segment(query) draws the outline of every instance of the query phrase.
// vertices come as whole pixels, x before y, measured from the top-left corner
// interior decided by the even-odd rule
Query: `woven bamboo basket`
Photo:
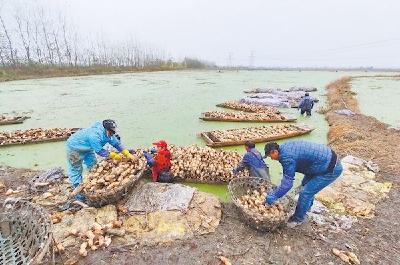
[[[272,220],[264,216],[246,209],[240,204],[239,199],[242,196],[246,194],[247,190],[259,190],[263,187],[265,187],[266,191],[269,192],[275,187],[273,184],[261,178],[253,177],[247,178],[237,178],[230,181],[228,187],[229,192],[232,200],[235,205],[239,210],[240,216],[245,223],[251,227],[262,232],[273,231],[282,226],[287,222],[289,218],[293,213],[295,204],[292,198],[285,196],[278,201],[283,205],[285,214],[284,218],[279,220]]]
[[[145,173],[145,168],[138,171],[138,173],[133,175],[129,182],[128,181],[125,185],[121,185],[109,191],[101,192],[102,193],[94,192],[94,193],[83,190],[82,192],[86,198],[86,203],[94,207],[101,207],[105,205],[112,204],[116,203],[129,193],[130,191]]]
[[[16,199],[9,199],[1,206],[0,217],[0,264],[20,265],[31,264],[39,264],[45,255],[49,250],[52,238],[52,225],[49,214],[45,210],[39,206],[27,201]]]

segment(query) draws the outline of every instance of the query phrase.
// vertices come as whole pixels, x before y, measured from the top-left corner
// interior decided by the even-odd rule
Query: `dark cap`
[[[107,120],[103,120],[103,127],[107,130],[112,132],[115,133],[116,131],[117,126],[115,121],[110,119],[105,119]]]

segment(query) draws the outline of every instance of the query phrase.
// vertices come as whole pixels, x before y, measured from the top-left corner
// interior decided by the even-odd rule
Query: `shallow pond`
[[[395,78],[393,77],[364,77],[362,78],[353,79],[351,83],[353,91],[357,93],[357,97],[361,111],[365,114],[376,118],[381,121],[394,126],[400,126],[400,77]]]
[[[215,105],[224,101],[237,99],[244,95],[242,91],[258,87],[266,87],[316,86],[319,90],[314,94],[321,100],[316,105],[315,110],[324,105],[325,99],[325,85],[344,75],[356,75],[361,73],[299,71],[228,71],[221,73],[214,71],[177,71],[175,72],[161,72],[122,74],[97,76],[73,77],[28,80],[0,83],[0,113],[20,112],[29,112],[32,118],[20,125],[1,126],[0,130],[10,130],[40,127],[88,127],[95,121],[110,118],[117,120],[122,141],[128,148],[149,147],[154,140],[164,139],[171,143],[180,145],[195,144],[204,145],[203,140],[197,137],[197,133],[204,131],[260,125],[260,123],[207,122],[198,119],[201,112],[216,109]],[[63,142],[42,144],[0,148],[0,163],[16,167],[47,169],[57,166],[66,166],[66,156]],[[313,117],[299,117],[298,122],[310,124],[316,128],[310,135],[298,137],[325,144],[328,127],[323,115],[314,112]],[[200,189],[219,195],[221,199],[227,200],[226,185],[214,185],[192,184]],[[277,162],[268,161],[275,183],[280,179],[281,168]],[[245,149],[241,146],[226,148],[243,153]],[[283,109],[284,112],[297,113],[295,109]],[[256,146],[262,151],[263,143]]]

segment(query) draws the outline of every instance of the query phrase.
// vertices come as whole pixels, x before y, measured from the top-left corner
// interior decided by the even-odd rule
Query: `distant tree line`
[[[41,66],[52,67],[92,67],[133,68],[138,69],[156,66],[171,68],[205,68],[211,64],[203,62],[197,59],[185,58],[182,62],[178,63],[167,57],[164,52],[154,48],[146,47],[134,41],[129,41],[124,44],[112,45],[104,41],[83,41],[67,22],[65,18],[59,17],[55,18],[48,16],[42,9],[35,12],[35,15],[16,11],[14,15],[7,14],[7,19],[0,12],[0,67],[12,68]]]

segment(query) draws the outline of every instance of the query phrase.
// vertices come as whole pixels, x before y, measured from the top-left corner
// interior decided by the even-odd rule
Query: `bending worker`
[[[171,167],[171,154],[168,148],[167,141],[161,140],[152,144],[158,149],[152,149],[151,154],[144,150],[144,155],[147,161],[147,164],[151,167],[152,171],[152,181],[154,182],[158,181],[159,182],[172,182],[173,178],[170,171]],[[156,154],[153,158],[152,154]]]
[[[313,203],[315,195],[321,190],[333,182],[339,177],[343,170],[341,163],[334,151],[325,145],[304,141],[289,141],[279,145],[273,141],[265,145],[265,155],[274,160],[278,160],[281,164],[283,168],[283,177],[279,186],[266,196],[266,203],[272,204],[277,200],[285,195],[292,187],[296,172],[304,174],[299,195],[299,197],[294,215],[289,220],[288,227],[292,228],[302,223],[304,220]]]
[[[133,159],[133,155],[126,149],[124,149],[115,135],[117,125],[114,120],[105,120],[102,122],[97,122],[88,128],[82,129],[71,135],[66,142],[67,155],[68,173],[69,180],[73,188],[76,188],[82,181],[82,163],[84,163],[89,170],[96,162],[95,153],[105,158],[109,158],[119,160],[122,158],[121,154],[115,152],[111,152],[104,149],[104,145],[108,143],[111,145],[128,158]],[[84,199],[79,193],[76,198],[80,201]]]
[[[233,169],[233,173],[236,174],[246,168],[250,171],[250,176],[255,177],[257,177],[265,179],[269,181],[270,180],[269,169],[265,162],[264,163],[263,157],[259,151],[255,148],[255,143],[248,140],[245,144],[246,153],[245,154],[240,162],[237,167]]]
[[[302,110],[301,111],[301,115],[303,115],[305,112],[307,116],[311,116],[311,111],[314,105],[314,99],[310,96],[308,92],[306,92],[305,95],[299,105],[298,109]]]

